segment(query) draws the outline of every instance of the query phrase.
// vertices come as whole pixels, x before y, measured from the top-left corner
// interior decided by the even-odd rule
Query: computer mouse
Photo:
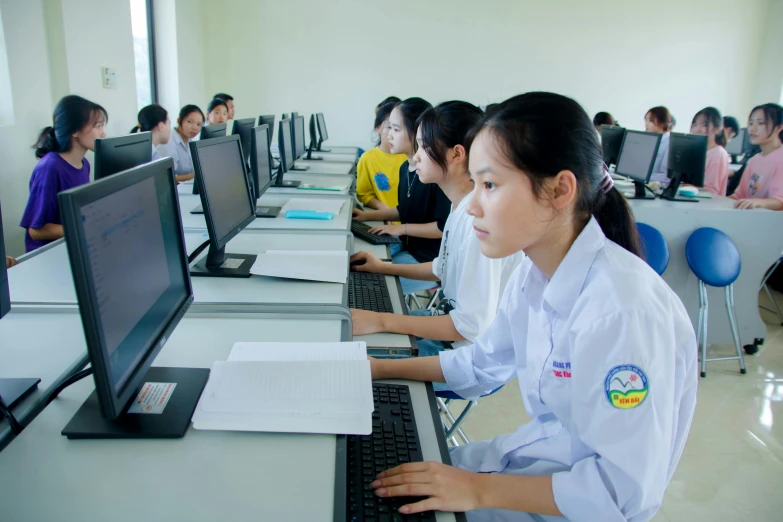
[[[358,259],[350,262],[350,267],[360,266],[366,264],[366,259]]]
[[[694,197],[698,196],[699,192],[698,188],[696,187],[690,186],[686,186],[684,187],[680,187],[678,191],[679,194],[686,197]]]

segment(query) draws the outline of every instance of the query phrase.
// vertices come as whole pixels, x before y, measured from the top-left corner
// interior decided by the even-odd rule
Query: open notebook
[[[193,416],[194,428],[208,430],[348,434],[368,435],[372,430],[373,401],[370,369],[365,343],[236,343],[227,361],[217,361],[213,365],[209,380]]]

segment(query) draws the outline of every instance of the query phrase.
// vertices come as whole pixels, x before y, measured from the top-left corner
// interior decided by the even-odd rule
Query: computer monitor
[[[304,118],[303,116],[297,116],[292,119],[292,137],[293,161],[289,166],[288,170],[295,171],[304,171],[309,170],[309,166],[296,166],[295,161],[305,155],[305,141]]]
[[[95,139],[94,159],[95,165],[94,180],[98,180],[143,164],[152,161],[152,132],[142,132],[124,136],[109,138]]]
[[[10,303],[10,297],[5,260],[4,234],[2,226],[2,221],[1,208],[0,210],[0,256],[3,260],[2,267],[0,267],[0,320],[10,311],[11,306]]]
[[[243,153],[246,162],[248,162],[250,157],[251,136],[252,130],[255,125],[255,120],[251,117],[246,119],[234,120],[232,131],[231,135],[239,135]]]
[[[657,133],[629,130],[625,131],[615,171],[616,174],[629,177],[634,182],[635,188],[634,199],[646,199],[645,188],[650,179],[662,135]]]
[[[252,189],[253,197],[256,202],[266,191],[271,184],[273,179],[272,160],[268,142],[269,127],[266,125],[260,125],[254,129],[251,135],[250,178]],[[272,218],[277,216],[282,208],[278,207],[272,207],[258,206],[256,203],[256,217],[268,217]]]
[[[276,175],[275,186],[282,187],[295,188],[301,185],[301,181],[283,181],[284,173],[289,171],[294,162],[293,154],[292,131],[291,119],[284,118],[278,124],[278,145],[280,158],[279,167]]]
[[[667,200],[697,202],[692,198],[676,198],[677,191],[682,183],[693,185],[699,187],[704,186],[704,181],[708,140],[707,136],[701,135],[678,133],[671,133],[669,143],[668,170],[667,174],[670,179],[669,184],[660,196]]]
[[[726,151],[733,156],[738,156],[746,153],[750,147],[749,135],[746,128],[741,128],[738,132],[738,134],[731,139],[726,146]]]
[[[191,154],[195,172],[195,180],[198,185],[209,237],[209,247],[207,255],[191,268],[191,275],[196,276],[229,277],[250,277],[250,269],[257,256],[241,254],[226,254],[225,245],[255,219],[255,200],[252,195],[245,164],[243,160],[238,136],[228,136],[210,140],[190,142]]]
[[[291,112],[290,115],[290,119],[294,119],[299,116],[299,113],[297,112]]]
[[[609,125],[601,125],[601,142],[605,166],[609,167],[617,164],[619,154],[622,144],[626,129],[622,127]]]
[[[330,149],[326,149],[322,148],[322,143],[329,139],[328,133],[326,128],[325,119],[323,113],[317,113],[316,116],[318,132],[320,136],[316,150],[323,152],[330,152]]]
[[[311,114],[309,122],[309,134],[310,138],[309,143],[307,147],[307,151],[306,160],[323,160],[323,157],[313,157],[312,154],[317,148],[318,144],[318,140],[316,118],[316,114]]]
[[[150,367],[193,300],[183,229],[181,222],[172,159],[164,158],[97,182],[60,193],[58,199],[71,269],[96,388],[61,433],[69,438],[171,438],[184,436],[209,374],[207,369]]]
[[[269,130],[268,135],[269,143],[269,147],[271,148],[274,130],[275,128],[275,114],[270,114],[268,115],[260,115],[258,121],[259,126],[264,124],[268,125]]]
[[[218,124],[209,125],[202,127],[200,135],[200,139],[203,140],[226,136],[227,128],[227,123],[222,123]]]

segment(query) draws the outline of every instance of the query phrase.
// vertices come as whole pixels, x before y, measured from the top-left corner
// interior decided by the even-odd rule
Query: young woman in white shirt
[[[380,332],[392,332],[418,336],[419,356],[435,355],[451,342],[457,347],[469,344],[492,322],[504,287],[511,273],[523,256],[520,252],[507,258],[490,259],[481,253],[479,241],[473,231],[473,218],[467,214],[466,207],[473,187],[468,170],[468,150],[470,146],[466,139],[468,132],[481,118],[483,113],[478,107],[463,101],[450,101],[429,109],[418,118],[416,136],[418,149],[414,156],[419,181],[424,184],[436,183],[451,201],[452,209],[446,221],[438,257],[432,261],[416,264],[398,264],[384,263],[371,253],[360,252],[353,255],[351,261],[353,270],[395,275],[413,280],[440,281],[444,296],[440,313],[434,316],[430,310],[417,310],[408,315],[352,310],[354,336]]]
[[[648,132],[653,132],[662,134],[662,136],[655,160],[651,177],[651,181],[658,181],[665,185],[669,183],[668,172],[669,141],[671,132],[673,125],[673,118],[668,108],[662,106],[658,106],[650,109],[645,116],[645,130]]]
[[[510,278],[494,322],[472,345],[428,357],[397,360],[371,359],[373,379],[397,378],[448,383],[450,389],[466,398],[478,397],[517,377],[528,414],[534,419],[513,433],[451,449],[453,467],[438,463],[409,463],[384,472],[371,484],[379,497],[414,496],[427,498],[399,508],[404,514],[429,510],[468,511],[468,520],[541,521],[564,517],[572,521],[647,521],[654,517],[683,450],[694,411],[697,380],[697,350],[695,334],[682,303],[662,279],[639,257],[639,241],[630,209],[605,172],[595,129],[585,111],[573,100],[551,93],[529,93],[509,99],[483,121],[470,150],[470,171],[475,187],[468,206],[484,254],[495,259],[523,250],[528,255]]]
[[[180,112],[177,121],[178,125],[172,134],[168,148],[174,164],[174,173],[178,182],[190,180],[194,179],[194,169],[189,147],[189,142],[194,140],[200,134],[204,121],[204,114],[198,106],[190,104],[183,107]]]

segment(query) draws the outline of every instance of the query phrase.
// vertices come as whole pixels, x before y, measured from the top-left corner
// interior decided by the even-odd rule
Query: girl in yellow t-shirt
[[[388,142],[388,133],[389,117],[394,107],[395,103],[386,103],[379,107],[375,121],[375,129],[379,135],[378,146],[364,153],[359,160],[357,167],[357,197],[362,204],[375,210],[394,208],[398,205],[398,188],[400,167],[407,159],[406,154],[390,154]]]

